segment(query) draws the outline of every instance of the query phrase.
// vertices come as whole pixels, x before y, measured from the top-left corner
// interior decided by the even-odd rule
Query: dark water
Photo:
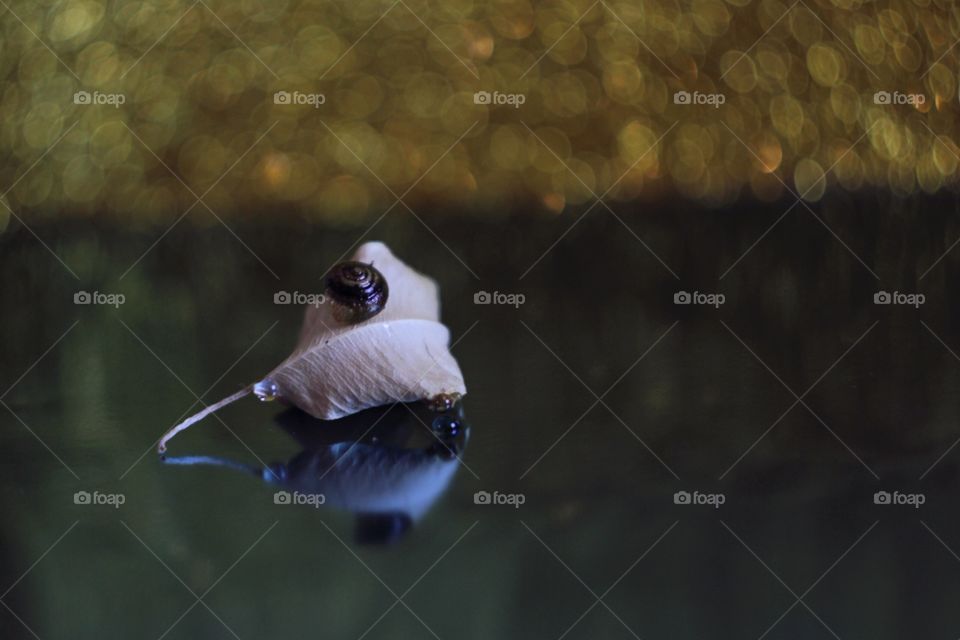
[[[174,440],[171,456],[212,456],[236,466],[164,465],[152,451],[157,437],[183,415],[255,381],[288,355],[299,327],[301,309],[272,304],[276,291],[317,292],[321,274],[359,239],[362,229],[323,228],[286,219],[230,222],[239,239],[197,210],[198,226],[182,222],[128,271],[164,230],[130,232],[83,222],[30,225],[75,277],[29,232],[14,224],[0,236],[2,330],[2,529],[0,637],[7,638],[540,638],[955,638],[960,636],[960,523],[956,510],[960,450],[960,303],[952,285],[960,264],[960,213],[947,198],[896,200],[835,195],[807,210],[797,206],[764,236],[790,202],[712,212],[662,203],[616,208],[623,223],[598,206],[565,234],[582,210],[553,219],[505,217],[479,221],[448,215],[393,212],[366,234],[441,283],[444,312],[469,389],[452,459],[435,445],[430,417],[399,407],[369,434],[377,412],[331,427],[246,398]],[[317,479],[349,448],[352,457],[321,481],[327,505],[274,504],[278,485],[264,467]],[[121,307],[73,304],[78,290],[124,294]],[[726,296],[720,307],[673,304],[678,290]],[[524,294],[519,306],[473,304],[478,291]],[[877,291],[925,295],[920,306],[873,304]],[[474,503],[482,491],[512,496],[520,505]],[[74,504],[82,490],[124,504]],[[874,504],[883,491],[908,504]],[[684,493],[715,504],[675,504]]]

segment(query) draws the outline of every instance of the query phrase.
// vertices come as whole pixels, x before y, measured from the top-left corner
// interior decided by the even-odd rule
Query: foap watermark
[[[519,493],[502,493],[498,491],[491,492],[485,491],[479,491],[474,494],[474,504],[481,505],[510,505],[517,509],[526,502],[525,494]]]
[[[306,505],[318,508],[326,502],[325,494],[319,493],[302,493],[298,491],[291,492],[285,491],[276,491],[273,497],[274,504],[281,505]]]
[[[717,308],[725,303],[725,295],[721,293],[704,293],[696,291],[692,292],[683,291],[679,291],[674,294],[674,304],[681,305],[704,305],[713,306]]]
[[[494,106],[509,105],[517,109],[526,102],[526,98],[525,94],[519,93],[502,93],[498,91],[491,92],[485,91],[478,91],[474,93],[474,103],[478,105],[487,105]]]
[[[879,505],[887,505],[910,506],[917,509],[927,501],[924,493],[904,493],[897,491],[890,492],[881,490],[874,493],[873,500],[874,504]]]
[[[89,492],[87,491],[78,491],[73,494],[73,501],[75,505],[94,506],[111,506],[117,509],[127,501],[124,493],[102,493],[98,491]]]
[[[279,105],[309,105],[317,109],[325,103],[325,95],[321,93],[305,93],[298,91],[289,92],[287,91],[278,91],[274,93],[273,100],[274,104]]]
[[[117,108],[126,102],[126,96],[121,93],[104,93],[97,91],[90,92],[81,90],[74,93],[73,98],[73,103],[77,105],[110,105]]]
[[[486,291],[479,291],[474,294],[474,304],[481,305],[502,305],[513,306],[517,308],[525,303],[525,295],[520,293],[504,293],[496,291],[491,293]]]
[[[274,294],[274,304],[283,305],[308,305],[318,307],[326,302],[326,297],[324,294],[312,293],[305,293],[297,291],[290,292],[284,291],[279,291]]]
[[[719,509],[721,505],[725,504],[726,500],[725,494],[721,493],[703,493],[699,491],[687,492],[689,491],[678,491],[673,494],[673,504],[683,505],[711,506],[716,509]]]
[[[917,308],[925,303],[925,295],[921,293],[904,293],[896,291],[892,292],[883,291],[879,291],[874,294],[874,304],[881,305],[900,305],[913,306]]]
[[[883,90],[875,92],[873,99],[874,103],[878,105],[909,105],[913,106],[925,104],[926,99],[926,95],[918,93],[902,93],[898,91],[888,92]]]
[[[673,96],[674,104],[681,105],[709,105],[718,108],[726,102],[725,94],[721,93],[702,93],[698,91],[691,92],[685,91],[676,91]]]
[[[124,294],[114,293],[105,293],[97,291],[90,292],[84,291],[79,291],[74,294],[74,304],[81,305],[108,305],[116,308],[125,303],[125,298]]]

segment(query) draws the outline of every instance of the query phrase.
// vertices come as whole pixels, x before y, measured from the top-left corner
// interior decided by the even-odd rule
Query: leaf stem
[[[195,423],[198,422],[210,414],[231,403],[251,393],[253,385],[248,386],[233,394],[221,400],[206,407],[202,410],[173,427],[164,434],[158,442],[157,451],[161,454],[165,453],[167,442],[172,439],[175,435],[185,430]]]

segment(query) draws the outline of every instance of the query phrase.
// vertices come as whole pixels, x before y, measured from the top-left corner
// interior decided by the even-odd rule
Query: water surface
[[[944,199],[893,200],[833,195],[809,211],[797,206],[765,234],[791,202],[716,212],[643,203],[617,209],[625,225],[601,208],[551,219],[508,217],[479,221],[423,214],[428,227],[397,210],[370,230],[317,228],[293,220],[230,223],[245,246],[220,226],[179,225],[147,252],[164,229],[131,231],[88,224],[30,225],[77,275],[75,279],[27,230],[13,226],[0,237],[3,318],[2,537],[0,635],[6,637],[268,638],[317,636],[344,638],[852,638],[957,637],[960,633],[960,526],[955,509],[959,461],[960,308],[952,286],[960,254],[947,251],[960,235],[957,207]],[[400,257],[441,282],[443,310],[469,390],[463,406],[470,437],[436,495],[396,536],[390,519],[358,527],[357,515],[341,505],[275,504],[276,484],[241,470],[205,465],[165,465],[152,451],[159,434],[183,416],[260,378],[292,350],[303,311],[273,302],[277,291],[318,292],[322,273],[360,238],[386,241]],[[278,418],[282,408],[247,398],[173,440],[172,456],[216,456],[256,470],[295,459],[305,447]],[[375,442],[363,469],[383,473],[383,446],[417,451],[406,433]],[[75,305],[80,290],[124,294],[122,306]],[[920,307],[874,304],[879,291],[924,294]],[[360,437],[369,425],[361,420],[353,431],[320,434],[313,450]],[[524,295],[521,306],[474,304],[481,291]],[[724,295],[720,306],[674,304],[680,291]],[[74,495],[123,495],[123,505],[75,504]],[[522,504],[476,504],[476,492],[522,497]],[[874,503],[881,491],[923,505]],[[303,438],[324,424],[301,423]],[[372,481],[353,476],[340,489]]]

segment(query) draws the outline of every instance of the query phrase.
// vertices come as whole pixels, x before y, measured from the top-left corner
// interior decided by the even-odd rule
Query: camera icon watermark
[[[290,292],[284,291],[279,291],[274,293],[273,302],[278,305],[306,305],[318,307],[326,302],[326,297],[324,294],[312,293],[305,293],[297,291]]]
[[[921,293],[904,293],[896,291],[893,292],[881,291],[876,292],[873,297],[874,304],[879,305],[898,305],[911,306],[918,308],[925,303],[925,295]]]
[[[898,91],[889,92],[881,90],[874,93],[873,100],[874,104],[879,105],[908,105],[915,106],[924,104],[926,101],[926,95],[918,93],[902,93]]]
[[[690,92],[681,90],[674,93],[673,98],[674,104],[681,105],[708,105],[717,108],[726,103],[726,96],[722,93],[702,93],[698,91]]]
[[[702,305],[711,306],[718,308],[725,303],[725,295],[721,293],[702,293],[697,291],[691,292],[683,291],[679,291],[674,294],[673,300],[675,305]]]
[[[83,90],[73,93],[73,103],[77,105],[109,105],[117,108],[126,102],[126,96],[121,93],[102,93],[98,91],[90,92]]]
[[[325,94],[319,93],[305,93],[298,91],[289,92],[287,91],[276,91],[273,97],[273,103],[277,105],[308,105],[317,109],[326,102]]]
[[[711,506],[718,510],[726,501],[726,496],[722,493],[704,493],[697,491],[690,492],[681,490],[683,491],[678,491],[673,494],[673,504],[680,505]]]
[[[111,506],[118,509],[126,502],[126,496],[122,493],[102,493],[98,491],[89,492],[81,490],[73,493],[73,503],[77,505],[88,506]]]
[[[519,493],[502,493],[498,491],[490,492],[481,490],[474,494],[474,504],[479,505],[507,505],[512,506],[517,509],[526,502],[525,494]]]
[[[116,308],[125,303],[125,295],[116,293],[104,293],[97,291],[90,292],[84,291],[79,291],[74,293],[73,300],[75,305],[104,305],[113,306]]]
[[[874,493],[873,498],[874,505],[886,505],[909,506],[918,509],[927,501],[924,493],[902,493],[898,491],[889,492],[882,490]]]
[[[274,493],[273,498],[274,504],[281,505],[304,505],[318,508],[326,502],[325,494],[319,493],[302,493],[298,491],[290,492],[281,490]]]
[[[497,91],[492,92],[482,91],[476,91],[473,96],[474,104],[496,106],[507,105],[512,106],[517,109],[526,102],[526,98],[525,94],[519,93],[508,94]]]
[[[524,294],[518,293],[503,293],[496,291],[491,293],[486,291],[479,291],[474,293],[474,304],[479,305],[498,305],[513,306],[515,309],[524,304],[526,299]]]

